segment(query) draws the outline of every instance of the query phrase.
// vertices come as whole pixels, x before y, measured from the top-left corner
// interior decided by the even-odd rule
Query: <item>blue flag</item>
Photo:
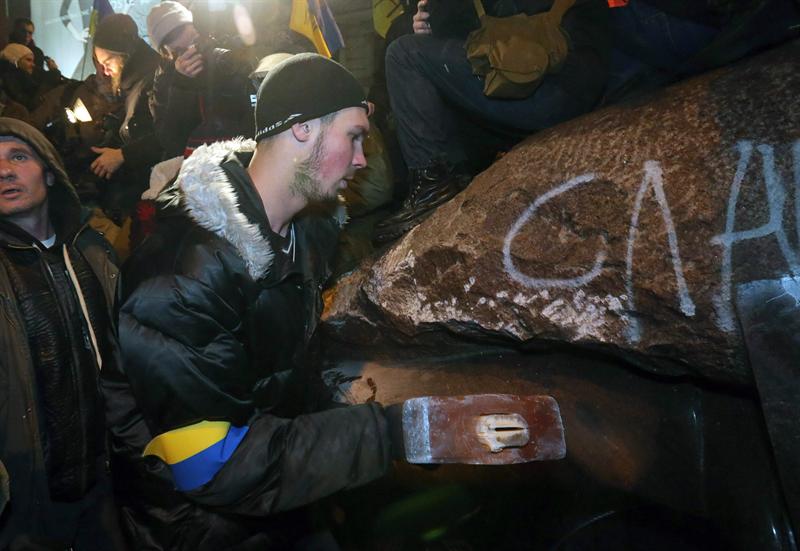
[[[94,36],[98,23],[105,17],[114,13],[114,11],[108,0],[93,0],[92,13],[91,12],[89,31],[90,36]]]
[[[313,43],[320,54],[330,57],[344,46],[343,38],[330,9],[325,0],[292,0],[292,8],[289,27],[293,30],[307,37]]]

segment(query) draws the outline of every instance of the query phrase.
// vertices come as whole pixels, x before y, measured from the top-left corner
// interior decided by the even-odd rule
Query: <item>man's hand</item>
[[[90,167],[94,174],[103,178],[109,179],[124,162],[124,157],[121,149],[111,148],[91,147],[92,151],[100,155],[93,161]]]
[[[57,63],[53,59],[49,57],[45,57],[45,61],[48,69],[48,71],[56,71],[59,69]]]
[[[204,67],[204,62],[203,57],[200,52],[197,51],[197,46],[193,44],[175,60],[175,68],[177,72],[189,78],[193,78],[200,74]]]
[[[427,0],[420,0],[417,5],[417,11],[413,18],[413,30],[415,34],[432,34],[430,23],[428,21],[430,15],[426,8],[427,4]]]

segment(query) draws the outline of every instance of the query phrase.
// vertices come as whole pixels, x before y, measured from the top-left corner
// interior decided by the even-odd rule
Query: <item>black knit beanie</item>
[[[256,133],[255,141],[280,133],[292,124],[305,122],[350,107],[361,107],[368,111],[369,107],[363,89],[352,74],[339,63],[317,54],[303,53],[292,56],[271,69],[259,87],[255,112]]]
[[[101,20],[96,30],[93,41],[94,46],[110,51],[129,55],[133,53],[139,41],[138,30],[136,23],[128,14],[116,13],[108,15]]]

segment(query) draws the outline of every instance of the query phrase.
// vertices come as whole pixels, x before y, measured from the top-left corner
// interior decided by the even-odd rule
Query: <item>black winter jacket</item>
[[[124,167],[126,171],[143,169],[148,170],[161,159],[161,150],[155,131],[148,103],[148,96],[153,84],[153,78],[161,57],[140,38],[136,47],[123,69],[120,92],[124,102],[124,110],[120,116],[121,123],[119,132],[125,161]]]
[[[200,147],[184,163],[176,182],[160,194],[158,228],[127,263],[125,297],[120,316],[120,338],[126,374],[105,372],[111,419],[119,490],[129,528],[133,531],[137,549],[227,549],[246,541],[258,541],[263,549],[286,544],[282,530],[275,530],[272,514],[302,506],[344,488],[363,484],[385,473],[391,458],[385,420],[379,405],[371,404],[320,411],[321,379],[304,355],[321,313],[320,287],[328,274],[327,260],[336,245],[337,223],[330,217],[307,216],[295,220],[296,262],[278,251],[259,198],[245,170],[254,142],[232,141]],[[145,444],[155,435],[204,420],[224,420],[235,426],[249,425],[249,432],[211,482],[183,494],[173,489],[172,473],[159,459],[140,457]]]
[[[158,137],[164,150],[163,158],[167,159],[183,155],[191,135],[202,144],[243,136],[252,137],[254,133],[253,109],[250,95],[256,93],[249,76],[253,68],[251,63],[242,56],[230,50],[215,48],[204,53],[205,70],[195,78],[189,78],[177,72],[172,60],[162,60],[156,73],[150,100],[150,107]]]

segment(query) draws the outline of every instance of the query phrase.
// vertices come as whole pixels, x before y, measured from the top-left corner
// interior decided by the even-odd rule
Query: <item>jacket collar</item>
[[[189,215],[198,225],[224,239],[230,243],[245,262],[249,275],[257,280],[267,276],[274,261],[274,253],[268,239],[261,232],[258,225],[249,221],[239,208],[237,195],[227,174],[220,166],[232,152],[255,150],[255,141],[239,139],[199,146],[183,163],[176,182],[183,195],[184,204]]]

